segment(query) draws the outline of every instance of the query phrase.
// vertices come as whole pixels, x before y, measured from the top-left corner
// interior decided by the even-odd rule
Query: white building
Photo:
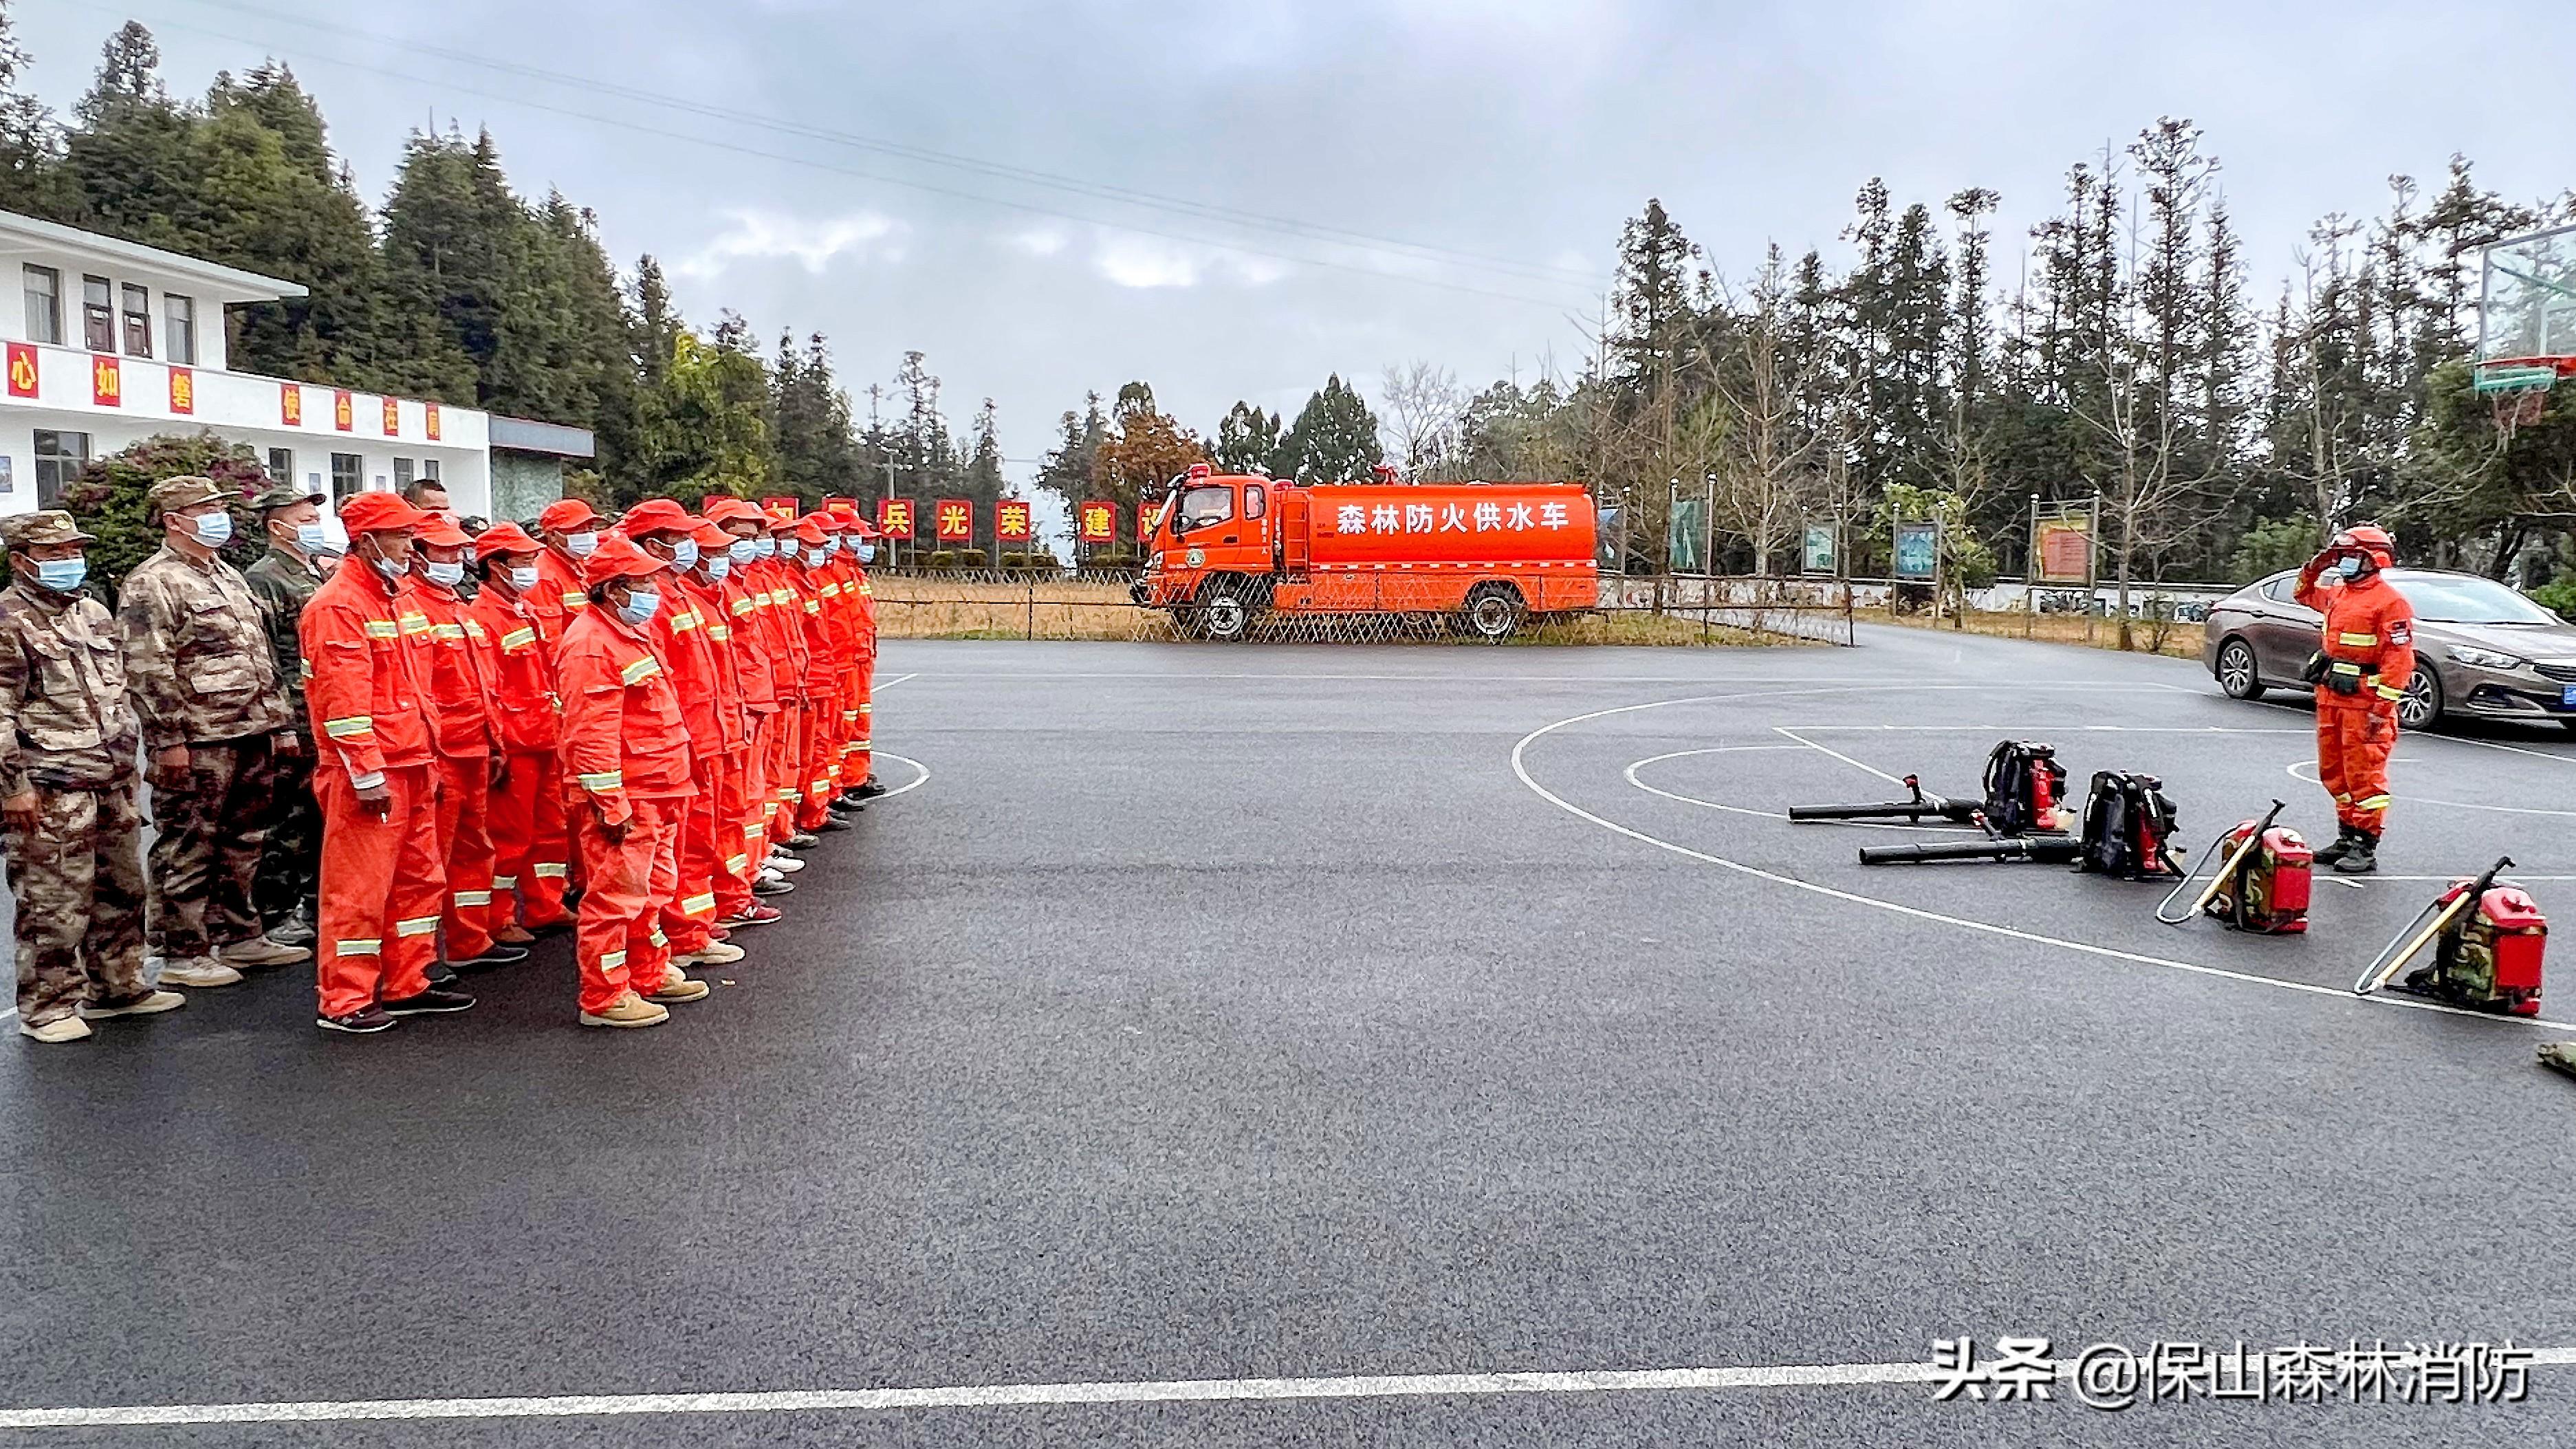
[[[254,447],[274,479],[293,479],[334,498],[436,478],[463,515],[522,517],[559,490],[562,459],[589,456],[592,440],[583,430],[497,418],[478,410],[232,371],[227,363],[226,307],[303,296],[301,285],[12,213],[0,212],[0,336],[6,348],[0,397],[0,515],[50,506],[87,461],[153,435],[205,429]],[[503,513],[494,515],[495,436],[502,447]]]

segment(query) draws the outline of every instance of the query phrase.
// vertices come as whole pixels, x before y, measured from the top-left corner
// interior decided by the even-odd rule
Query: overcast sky
[[[381,201],[407,128],[488,125],[520,190],[555,188],[596,211],[613,256],[660,255],[692,322],[739,309],[765,335],[823,329],[863,416],[864,387],[923,349],[961,431],[982,397],[995,397],[1015,478],[1046,449],[1058,413],[1134,377],[1202,432],[1239,396],[1291,411],[1333,370],[1375,395],[1386,364],[1428,357],[1472,386],[1580,358],[1622,221],[1658,195],[1722,273],[1749,271],[1766,241],[1833,247],[1861,182],[1882,175],[1901,206],[1979,183],[2002,192],[1999,269],[2009,279],[2027,226],[2048,211],[2067,165],[2169,113],[2204,125],[2264,297],[2318,214],[2377,211],[2392,171],[2434,178],[2454,150],[2471,154],[2487,184],[2526,200],[2576,185],[2576,162],[2555,120],[2576,14],[2564,0],[2481,6],[2268,0],[2091,5],[2074,0],[1883,0],[1735,5],[1664,0],[1244,0],[1210,4],[639,0],[599,3],[17,0],[12,6],[40,93],[64,110],[90,80],[104,36],[129,15],[156,31],[174,93],[276,54],[314,91],[368,198]]]

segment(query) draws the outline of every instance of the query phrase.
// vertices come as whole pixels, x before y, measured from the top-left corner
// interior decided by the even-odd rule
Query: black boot
[[[312,902],[300,901],[285,920],[268,931],[270,939],[282,945],[308,947],[314,945],[318,936]]]
[[[2312,861],[2317,866],[2334,867],[2351,853],[2360,835],[2352,826],[2340,826],[2335,841],[2313,852]]]
[[[2365,832],[2356,831],[2350,848],[2332,863],[2332,868],[2339,874],[2353,875],[2376,872],[2377,867],[2376,852],[2377,838]]]

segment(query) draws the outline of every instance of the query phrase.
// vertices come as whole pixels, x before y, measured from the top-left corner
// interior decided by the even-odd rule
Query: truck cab
[[[1146,542],[1149,556],[1135,593],[1140,601],[1159,608],[1194,599],[1203,581],[1222,574],[1266,578],[1276,570],[1279,534],[1275,495],[1284,486],[1258,476],[1217,476],[1207,464],[1194,465],[1170,490]]]

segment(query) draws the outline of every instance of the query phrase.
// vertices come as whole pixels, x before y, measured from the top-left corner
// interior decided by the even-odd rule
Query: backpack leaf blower
[[[2310,896],[2312,852],[2297,832],[2273,823],[2286,806],[2276,799],[2265,816],[2240,822],[2221,835],[2159,905],[2155,913],[2159,922],[2180,927],[2204,912],[2233,929],[2259,934],[2304,933]],[[2193,899],[2178,912],[2174,905],[2197,886]]]
[[[2514,864],[2510,857],[2502,857],[2477,878],[2456,880],[2382,951],[2352,988],[2357,996],[2390,987],[2391,979],[2430,944],[2435,959],[2392,988],[2473,1010],[2519,1015],[2538,1014],[2547,929],[2546,920],[2528,894],[2518,887],[2495,884],[2498,873]]]
[[[1910,800],[1871,804],[1792,806],[1787,813],[1791,821],[1901,819],[1919,825],[1929,818],[1982,826],[1992,834],[2007,837],[2057,829],[2058,801],[2062,798],[2065,771],[2054,759],[2053,745],[2004,740],[1991,751],[1984,775],[1984,798],[1974,802],[1925,793],[1915,775],[1904,777]]]
[[[2075,839],[2053,832],[2018,838],[2005,837],[1985,820],[1991,839],[1982,842],[1861,848],[1858,858],[1863,865],[1922,864],[1956,862],[2071,864],[2079,871],[2098,871],[2143,880],[2169,872],[2177,874],[2166,846],[2175,815],[2154,777],[2103,771],[2094,777],[2092,794],[2082,815],[2083,833]]]

